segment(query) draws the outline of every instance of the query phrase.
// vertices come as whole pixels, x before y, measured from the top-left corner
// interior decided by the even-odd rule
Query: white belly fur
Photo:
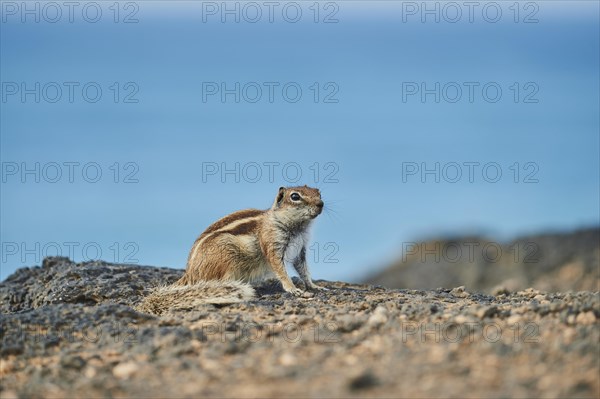
[[[298,234],[291,239],[286,249],[284,257],[284,261],[290,263],[299,255],[302,249],[305,245],[307,239],[306,234]]]

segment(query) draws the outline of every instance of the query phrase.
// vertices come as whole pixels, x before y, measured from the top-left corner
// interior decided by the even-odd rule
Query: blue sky
[[[38,264],[43,254],[72,253],[77,262],[101,254],[102,259],[182,268],[195,237],[214,220],[236,209],[269,207],[280,185],[306,184],[319,187],[334,212],[320,216],[315,223],[310,255],[314,278],[356,280],[399,255],[404,242],[444,234],[480,232],[502,239],[545,230],[564,230],[599,224],[599,27],[597,2],[523,2],[517,15],[512,2],[481,2],[470,17],[467,8],[460,9],[461,19],[447,3],[427,3],[440,14],[427,14],[419,2],[321,2],[317,16],[313,2],[279,2],[269,23],[269,9],[259,3],[228,3],[239,15],[223,13],[220,2],[121,2],[118,16],[111,2],[100,2],[101,17],[84,2],[69,15],[68,10],[39,9],[39,19],[3,2],[0,44],[2,94],[0,115],[2,280],[20,266]],[[255,4],[263,15],[256,23],[248,22],[257,17]]]

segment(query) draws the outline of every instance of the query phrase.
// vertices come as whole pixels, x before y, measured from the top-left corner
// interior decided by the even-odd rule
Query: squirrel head
[[[324,202],[322,201],[319,189],[309,187],[305,186],[286,187],[280,187],[278,193],[272,206],[271,210],[278,213],[285,213],[286,217],[293,220],[306,221],[316,218],[323,211]]]

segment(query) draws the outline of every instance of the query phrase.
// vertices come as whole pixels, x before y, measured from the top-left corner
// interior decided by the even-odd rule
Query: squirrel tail
[[[158,287],[137,305],[136,309],[141,312],[159,315],[171,310],[189,310],[194,309],[203,304],[227,304],[243,302],[252,299],[255,295],[255,291],[249,284],[237,281],[229,281],[211,280],[209,281],[202,281],[192,285],[177,285]]]

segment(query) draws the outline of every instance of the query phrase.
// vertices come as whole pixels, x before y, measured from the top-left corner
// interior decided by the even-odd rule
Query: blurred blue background
[[[497,2],[502,13],[497,23],[494,10],[481,1],[470,19],[465,6],[461,18],[445,3],[427,3],[439,16],[424,13],[421,2],[296,2],[303,14],[294,24],[296,6],[281,1],[269,21],[268,8],[260,5],[263,16],[254,24],[255,9],[245,3],[226,3],[240,15],[222,14],[221,3],[143,1],[118,3],[118,15],[112,2],[98,2],[102,15],[94,24],[95,10],[79,2],[70,22],[67,7],[60,17],[43,3],[27,2],[34,14],[25,13],[20,2],[2,2],[1,63],[2,98],[0,115],[2,172],[1,201],[2,280],[21,266],[39,264],[42,256],[71,252],[76,261],[100,256],[104,260],[183,268],[192,242],[212,221],[239,208],[269,208],[279,185],[306,184],[319,187],[331,211],[316,219],[310,256],[314,278],[357,280],[400,254],[402,243],[441,234],[485,233],[500,240],[547,230],[565,230],[599,224],[599,6],[597,2],[521,2],[515,11],[514,2]],[[432,168],[440,164],[439,184],[433,175],[406,175],[407,165]],[[206,92],[224,83],[229,90],[240,82],[239,100]],[[452,163],[479,162],[471,182],[466,167],[456,183]],[[424,82],[429,90],[440,82],[439,103],[433,94],[407,93]],[[494,103],[481,90],[490,81],[503,95]],[[495,169],[482,177],[482,164],[498,165],[503,176],[494,183]],[[294,89],[282,94],[284,84],[302,89],[302,96],[293,103]],[[478,82],[471,102],[464,82]],[[220,175],[222,165],[233,170],[239,162],[239,173]],[[276,84],[272,103],[264,82]],[[455,85],[447,82],[455,82],[465,90],[455,103]],[[254,103],[256,85],[247,82],[263,87],[262,97]],[[95,86],[101,88],[103,96],[93,103]],[[72,183],[65,162],[74,162]],[[265,163],[275,162],[273,180]],[[263,175],[256,177],[255,163],[261,165]],[[220,169],[213,175],[204,173],[215,165]],[[61,167],[61,178],[56,178],[56,163]],[[56,84],[63,89],[57,100]],[[295,184],[297,168],[303,173]],[[67,85],[74,87],[70,100]]]

